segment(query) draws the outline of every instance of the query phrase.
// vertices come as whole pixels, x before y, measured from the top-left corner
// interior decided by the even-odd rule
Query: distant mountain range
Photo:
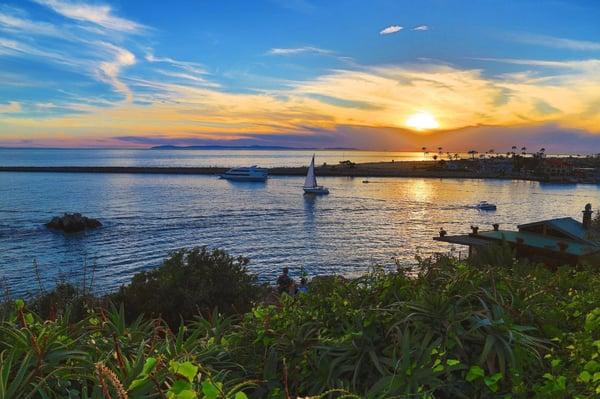
[[[279,146],[263,146],[259,145],[239,146],[226,146],[216,145],[194,146],[161,145],[149,148],[152,150],[331,150],[342,151],[358,150],[355,148],[336,147],[334,148],[303,148]]]

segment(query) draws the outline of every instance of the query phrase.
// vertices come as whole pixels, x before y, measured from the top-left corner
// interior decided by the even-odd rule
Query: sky
[[[391,0],[277,0],[251,1],[217,0],[157,1],[125,0],[17,0],[0,2],[0,147],[148,147],[156,145],[273,145],[297,147],[348,147],[376,150],[412,150],[427,146],[443,146],[448,150],[509,150],[511,146],[543,147],[553,152],[600,153],[600,2],[593,0],[481,0],[475,1],[427,0],[413,1]]]

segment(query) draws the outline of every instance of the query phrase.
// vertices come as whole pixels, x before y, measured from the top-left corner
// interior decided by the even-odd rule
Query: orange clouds
[[[268,134],[297,133],[314,134],[314,130],[333,129],[341,125],[402,128],[410,116],[423,110],[428,110],[445,130],[481,125],[512,126],[552,122],[562,126],[596,132],[600,131],[600,72],[598,64],[588,63],[542,66],[543,70],[488,77],[480,70],[465,70],[446,65],[381,66],[350,70],[336,70],[312,80],[288,83],[287,88],[255,94],[228,92],[215,85],[191,85],[129,78],[125,87],[121,80],[112,80],[113,84],[127,94],[128,101],[100,106],[73,104],[68,106],[80,113],[41,118],[21,118],[13,114],[0,116],[2,138],[50,138],[60,133],[73,138],[108,138],[117,135],[163,135],[212,139],[240,138],[245,134]],[[120,53],[117,67],[129,65],[135,60]],[[115,76],[109,67],[105,72],[108,77]],[[531,64],[532,69],[541,67]]]

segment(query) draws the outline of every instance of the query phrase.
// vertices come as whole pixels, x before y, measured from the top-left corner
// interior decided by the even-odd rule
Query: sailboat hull
[[[303,189],[305,194],[324,195],[325,195],[329,194],[329,190],[325,187],[319,186],[315,187],[304,187]]]

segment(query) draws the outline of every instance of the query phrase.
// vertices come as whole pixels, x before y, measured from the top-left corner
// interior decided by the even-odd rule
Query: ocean
[[[182,247],[207,246],[250,258],[250,269],[263,281],[273,281],[283,266],[288,266],[297,277],[302,267],[310,276],[336,273],[348,276],[357,275],[376,265],[394,269],[396,262],[402,265],[415,264],[415,254],[427,255],[450,251],[452,247],[432,240],[442,226],[450,234],[470,232],[469,225],[479,225],[483,230],[498,222],[504,228],[515,228],[517,224],[554,217],[571,216],[579,220],[585,203],[600,206],[600,185],[560,185],[526,181],[417,178],[371,178],[369,184],[362,183],[363,178],[323,177],[318,181],[331,189],[331,195],[316,198],[304,196],[302,192],[303,177],[272,177],[265,183],[235,183],[208,176],[109,174],[24,173],[0,172],[0,278],[16,296],[39,289],[33,263],[37,264],[42,284],[47,289],[62,280],[79,281],[94,269],[94,287],[99,292],[113,289],[128,282],[133,273],[158,266],[169,252]],[[220,151],[94,150],[4,150],[0,151],[0,165],[72,166],[236,166],[254,164],[262,166],[299,166],[309,163],[313,151]],[[48,230],[44,225],[50,218],[65,212],[78,212],[101,220],[104,227],[71,236]],[[357,162],[398,159],[416,159],[420,154],[326,151],[317,153],[317,161],[334,163],[347,159]],[[485,199],[498,205],[496,212],[481,212],[468,206]]]

